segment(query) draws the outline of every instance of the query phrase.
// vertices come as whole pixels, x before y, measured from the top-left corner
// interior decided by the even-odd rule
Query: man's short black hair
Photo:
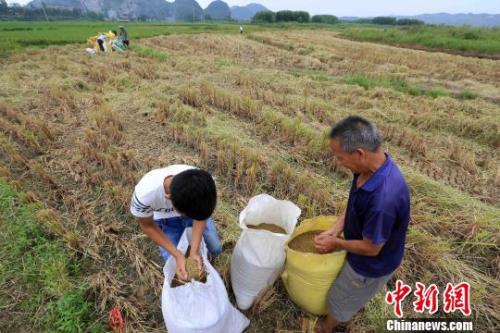
[[[355,151],[356,149],[361,148],[374,152],[381,146],[381,137],[379,131],[371,122],[364,118],[359,116],[350,116],[341,120],[332,126],[329,136],[330,139],[339,138],[342,148],[346,152],[351,153]]]
[[[191,169],[181,172],[173,177],[171,185],[171,197],[172,203],[177,211],[195,220],[206,220],[211,216],[216,206],[217,198],[216,186],[213,177],[206,171],[199,169]]]

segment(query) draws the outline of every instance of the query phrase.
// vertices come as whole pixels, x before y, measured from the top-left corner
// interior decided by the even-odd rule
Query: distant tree
[[[426,24],[422,21],[415,19],[398,19],[396,24],[399,25],[423,25]]]
[[[252,22],[257,23],[271,23],[276,22],[276,15],[274,12],[270,11],[260,11],[255,14],[252,20]]]
[[[24,7],[20,6],[13,6],[9,7],[9,14],[13,17],[15,18],[24,16]]]
[[[372,19],[360,18],[362,19],[358,19],[353,22],[355,22],[361,24],[370,24],[372,23]]]
[[[336,16],[332,15],[314,15],[311,20],[312,22],[317,23],[331,24],[335,24],[339,22],[339,20]]]
[[[302,23],[308,23],[310,20],[310,15],[308,12],[302,11],[296,11],[295,13],[296,21]]]
[[[87,11],[85,15],[86,18],[93,20],[103,20],[104,18],[102,14],[91,11]]]
[[[468,31],[463,34],[462,38],[468,40],[477,40],[481,38],[481,36],[477,33],[479,32],[473,31]]]
[[[294,11],[287,10],[283,10],[281,11],[277,11],[276,14],[276,22],[285,22],[294,21],[293,12]]]
[[[71,16],[75,18],[83,17],[82,16],[82,11],[78,8],[73,8],[71,11]]]
[[[9,12],[9,8],[7,3],[6,0],[0,0],[0,15],[7,15]]]
[[[372,23],[374,24],[387,25],[396,25],[397,21],[397,19],[393,17],[376,17],[372,19]]]
[[[309,22],[310,18],[310,16],[308,12],[302,11],[297,11],[284,10],[276,12],[276,22],[299,22],[304,23]]]

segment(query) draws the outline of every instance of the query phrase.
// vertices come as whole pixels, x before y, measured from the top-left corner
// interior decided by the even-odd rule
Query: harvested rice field
[[[405,49],[338,38],[336,31],[310,30],[259,32],[248,35],[205,34],[159,36],[133,41],[131,52],[88,57],[82,45],[56,46],[14,54],[0,63],[0,176],[45,208],[48,218],[41,219],[58,239],[63,239],[81,266],[79,273],[86,283],[85,295],[95,316],[104,325],[113,306],[122,308],[129,332],[165,332],[159,300],[163,283],[162,260],[155,245],[143,234],[128,210],[133,187],[146,171],[179,162],[204,167],[216,176],[219,196],[215,219],[225,250],[215,263],[231,295],[229,265],[233,245],[239,236],[238,215],[253,195],[264,193],[295,202],[302,210],[301,219],[322,215],[338,215],[346,205],[351,175],[337,164],[329,153],[327,131],[333,123],[349,115],[361,115],[373,121],[382,132],[385,148],[402,168],[412,195],[411,221],[403,264],[389,284],[393,289],[395,281],[434,283],[443,291],[447,283],[470,282],[472,289],[472,316],[477,332],[498,332],[500,325],[499,299],[500,171],[500,61]],[[316,318],[304,313],[289,300],[280,280],[246,313],[251,322],[247,332],[309,332]],[[10,299],[0,313],[0,331],[39,331],[43,322],[24,322],[20,303],[6,296],[15,293],[22,300],[22,293],[13,284],[3,284],[0,299]],[[380,332],[393,312],[379,294],[348,325],[349,332]],[[442,312],[434,316],[463,319],[462,313],[446,314]],[[415,318],[411,301],[406,301],[403,310]]]

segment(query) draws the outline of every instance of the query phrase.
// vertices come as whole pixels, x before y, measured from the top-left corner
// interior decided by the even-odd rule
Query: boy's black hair
[[[118,34],[116,30],[112,30],[112,32],[116,37]]]
[[[206,220],[211,216],[216,206],[217,199],[217,195],[215,182],[211,175],[206,171],[199,169],[191,169],[182,172],[174,176],[171,183],[171,197],[172,203],[177,211],[195,220]]]

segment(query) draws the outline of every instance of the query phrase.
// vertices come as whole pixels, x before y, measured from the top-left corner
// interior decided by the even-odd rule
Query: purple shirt
[[[386,153],[386,162],[357,190],[356,182],[359,175],[355,175],[351,187],[345,219],[344,234],[346,240],[361,240],[366,237],[374,244],[384,244],[378,255],[373,257],[348,253],[347,259],[352,268],[361,275],[372,278],[380,277],[392,273],[400,264],[403,258],[405,239],[410,217],[410,201],[409,190],[404,177],[398,167]]]

